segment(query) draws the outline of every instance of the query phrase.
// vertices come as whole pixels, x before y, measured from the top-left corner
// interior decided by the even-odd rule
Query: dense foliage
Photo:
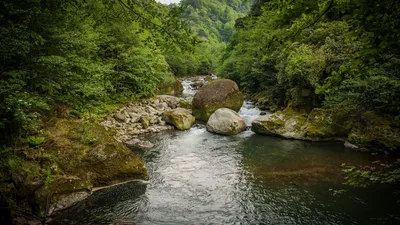
[[[1,57],[0,70],[0,130],[2,142],[9,142],[36,132],[40,129],[43,117],[62,111],[66,108],[78,113],[102,110],[109,104],[124,102],[130,99],[153,95],[159,83],[175,83],[162,51],[167,47],[172,51],[190,50],[196,41],[190,34],[189,29],[184,29],[175,12],[169,13],[167,7],[152,1],[106,0],[102,1],[90,0],[81,1],[51,0],[16,1],[6,0],[0,3],[0,53]]]
[[[226,42],[230,39],[234,29],[235,20],[244,16],[250,9],[251,1],[241,0],[182,0],[180,4],[180,9],[182,13],[180,17],[183,22],[198,36],[201,42],[192,53],[175,54],[174,52],[166,52],[167,61],[175,75],[180,76],[188,76],[212,74],[219,65],[220,58],[226,46]]]
[[[234,79],[245,89],[252,92],[263,92],[270,105],[302,107],[307,106],[318,107],[322,106],[329,107],[353,106],[366,110],[372,110],[382,113],[400,116],[400,39],[399,35],[400,19],[400,2],[393,0],[370,1],[364,0],[349,1],[345,0],[316,0],[312,1],[262,0],[255,4],[250,15],[236,22],[236,28],[224,58],[223,64],[219,70],[219,75]]]

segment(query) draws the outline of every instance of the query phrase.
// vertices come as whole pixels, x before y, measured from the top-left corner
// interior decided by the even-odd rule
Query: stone
[[[153,107],[149,106],[146,106],[145,109],[146,112],[151,115],[155,115],[157,113],[157,109],[156,111]]]
[[[166,103],[168,107],[169,107],[173,109],[177,108],[178,105],[180,100],[178,97],[166,95],[162,95],[158,96],[158,97],[160,101],[161,102]]]
[[[150,124],[157,124],[159,121],[157,116],[152,116],[150,119]]]
[[[135,123],[139,121],[140,120],[140,116],[136,113],[135,112],[131,112],[130,114],[129,112],[129,115],[131,119],[131,123]]]
[[[148,115],[143,115],[140,119],[141,124],[144,129],[147,129],[149,127],[150,123],[150,119]]]
[[[359,149],[359,147],[353,144],[348,141],[347,140],[344,144],[344,147],[350,149],[355,149],[353,150]]]
[[[189,111],[183,108],[178,108],[176,109],[164,112],[163,116],[163,120],[168,123],[174,125],[177,129],[182,130],[186,130],[190,129],[195,122],[195,117],[191,115]]]
[[[305,140],[304,134],[303,127],[308,117],[305,117],[301,114],[297,115],[297,114],[290,115],[283,112],[277,112],[277,113],[261,116],[256,119],[252,122],[252,129],[255,133],[273,136],[296,139]]]
[[[246,123],[244,119],[236,112],[230,109],[226,108],[221,108],[214,112],[210,117],[207,123],[207,131],[214,133],[225,135],[235,135],[246,130]]]
[[[134,147],[136,147],[140,149],[149,149],[153,147],[154,147],[154,143],[153,145],[150,141],[145,140],[141,140],[137,138],[133,139],[132,139],[126,142],[125,143]]]
[[[244,102],[244,95],[240,91],[238,85],[234,81],[226,79],[222,79],[220,80],[216,80],[205,85],[201,88],[198,91],[195,95],[193,100],[192,107],[193,115],[198,119],[203,121],[207,121],[210,116],[219,108],[227,108],[231,109],[235,111],[239,111],[242,106]]]
[[[119,112],[117,112],[114,116],[115,119],[120,122],[125,122],[126,117],[125,116],[123,113]]]
[[[140,130],[136,128],[132,128],[134,127],[128,129],[128,134],[131,135],[136,135],[140,133]]]
[[[51,169],[59,172],[60,176],[54,177],[54,181],[40,187],[35,187],[34,197],[29,197],[37,201],[38,205],[45,206],[49,196],[51,197],[52,204],[58,202],[54,207],[60,209],[70,206],[75,202],[84,199],[93,187],[97,187],[106,186],[134,179],[147,179],[147,170],[142,160],[131,150],[111,136],[110,133],[97,123],[87,123],[83,120],[63,119],[56,119],[51,126],[47,127],[46,140],[51,141],[52,145],[46,146],[45,151],[52,155],[57,155],[57,165],[52,165]],[[80,132],[83,126],[88,130],[84,133]],[[88,144],[87,139],[93,140]]]

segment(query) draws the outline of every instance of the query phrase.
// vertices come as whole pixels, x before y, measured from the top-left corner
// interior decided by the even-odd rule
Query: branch
[[[312,23],[305,27],[300,29],[295,33],[293,37],[296,37],[298,33],[314,25],[332,8],[334,1],[335,0],[331,0],[328,6],[325,10],[321,15],[317,17],[317,19],[312,22]]]

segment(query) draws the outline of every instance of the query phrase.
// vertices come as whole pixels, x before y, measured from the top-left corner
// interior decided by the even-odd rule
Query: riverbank
[[[283,110],[257,118],[252,124],[252,130],[257,133],[285,138],[312,141],[330,141],[335,140],[344,142],[346,147],[357,151],[370,152],[383,152],[387,154],[398,154],[400,147],[400,123],[393,117],[382,115],[372,111],[363,111],[353,108],[315,108],[310,111],[306,110],[293,109],[290,106]]]

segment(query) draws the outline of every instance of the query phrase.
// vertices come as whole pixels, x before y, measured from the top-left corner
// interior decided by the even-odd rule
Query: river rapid
[[[61,216],[54,220],[54,224],[240,224],[400,224],[399,196],[393,195],[390,187],[382,186],[365,189],[352,189],[343,185],[342,163],[362,165],[378,159],[386,160],[385,156],[375,156],[351,151],[344,148],[343,143],[333,142],[304,142],[257,135],[249,130],[238,135],[229,137],[212,134],[206,131],[204,124],[199,123],[187,131],[171,131],[148,136],[156,147],[140,153],[149,171],[149,182],[133,182],[98,191],[87,199],[68,210]],[[248,126],[262,112],[247,100],[240,111]],[[194,95],[195,91],[191,86],[192,80],[183,80],[184,95]],[[330,189],[339,190],[344,188],[348,189],[346,193],[335,196]]]

